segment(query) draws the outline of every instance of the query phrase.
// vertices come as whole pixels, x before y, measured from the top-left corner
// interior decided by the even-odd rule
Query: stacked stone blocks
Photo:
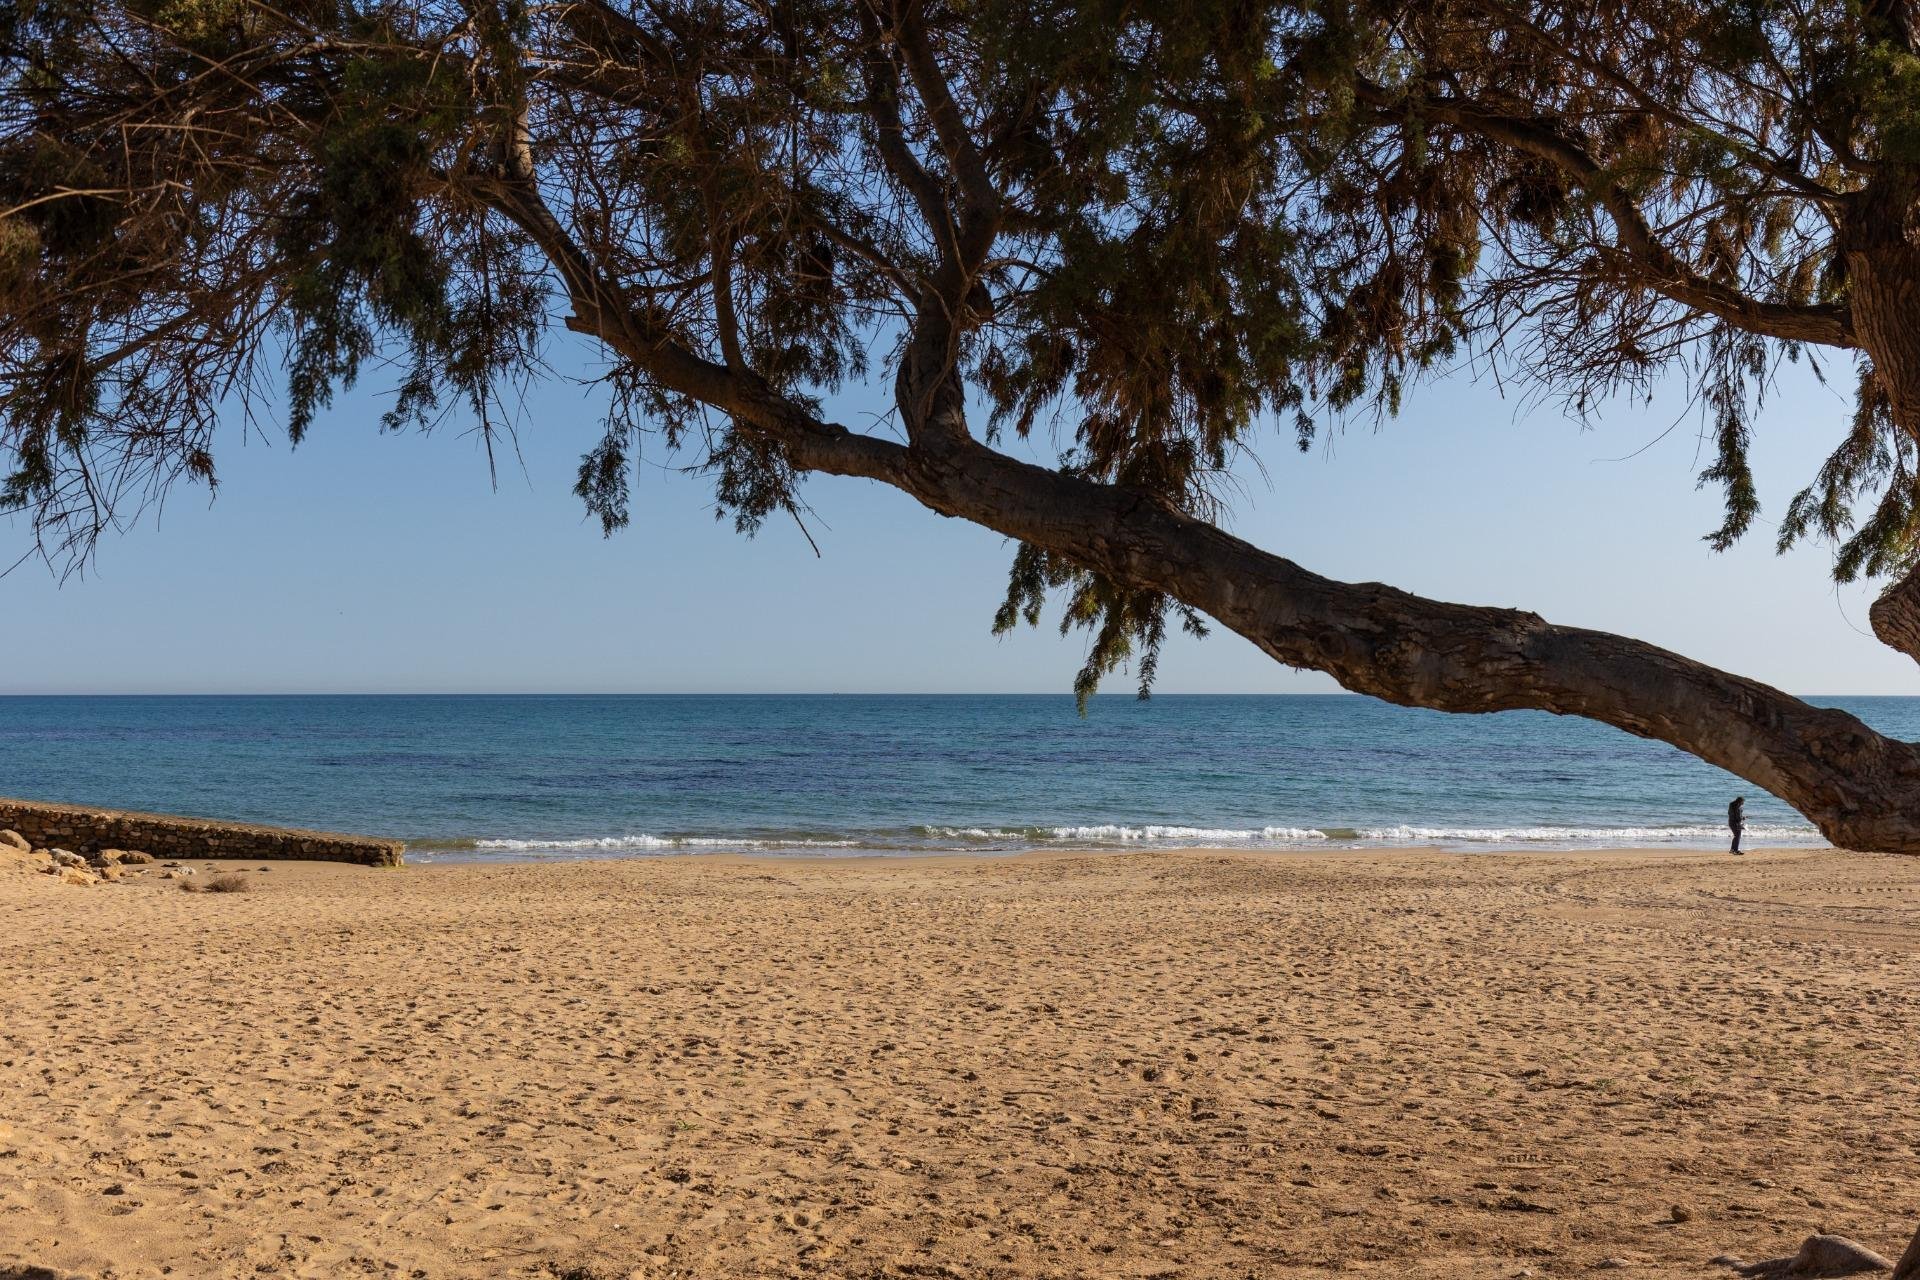
[[[0,797],[0,829],[16,830],[36,848],[62,848],[85,854],[108,848],[142,850],[160,858],[333,861],[389,868],[403,864],[404,842],[373,837],[137,812],[35,802]]]

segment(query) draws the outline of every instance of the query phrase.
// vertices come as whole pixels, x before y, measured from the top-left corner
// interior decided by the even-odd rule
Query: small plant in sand
[[[229,873],[210,877],[204,881],[184,880],[180,882],[180,888],[187,893],[234,893],[251,891],[253,883],[243,875]]]
[[[552,1272],[554,1280],[605,1280],[609,1273],[602,1272],[588,1265],[576,1265]]]

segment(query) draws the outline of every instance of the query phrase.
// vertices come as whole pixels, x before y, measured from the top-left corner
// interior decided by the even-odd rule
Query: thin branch
[[[1582,146],[1564,136],[1547,118],[1506,115],[1457,98],[1429,97],[1417,103],[1418,113],[1548,161],[1590,194],[1607,211],[1615,226],[1622,254],[1634,266],[1633,279],[1672,300],[1711,314],[1747,331],[1791,341],[1850,348],[1858,345],[1848,307],[1832,304],[1795,305],[1760,301],[1687,268],[1655,235],[1634,199]],[[1416,110],[1378,85],[1356,75],[1355,95],[1368,104]]]

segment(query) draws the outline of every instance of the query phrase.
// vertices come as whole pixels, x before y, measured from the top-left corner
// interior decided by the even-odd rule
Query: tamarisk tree
[[[809,472],[869,478],[1016,541],[1001,628],[1038,620],[1050,595],[1091,635],[1081,692],[1128,660],[1149,681],[1166,626],[1218,621],[1286,662],[1392,702],[1467,713],[1526,707],[1589,717],[1687,750],[1788,800],[1843,846],[1920,853],[1920,749],[1764,686],[1631,639],[1324,577],[1219,529],[1218,481],[1266,427],[1303,446],[1343,411],[1398,408],[1424,375],[1471,356],[1585,406],[1675,372],[1694,387],[1718,448],[1704,477],[1727,494],[1717,546],[1744,535],[1759,505],[1746,459],[1753,412],[1780,360],[1809,360],[1858,387],[1852,418],[1800,426],[1832,435],[1833,456],[1783,514],[1781,540],[1828,539],[1837,576],[1885,579],[1872,621],[1884,641],[1920,658],[1920,22],[1896,0],[1615,0],[1121,4],[1106,0],[5,0],[0,9],[0,491],[51,557],[73,557],[177,480],[213,484],[216,421],[275,408],[294,442],[372,359],[399,363],[386,427],[469,415],[489,434],[561,324],[605,354],[609,414],[583,445],[578,492],[609,533],[627,521],[629,470],[651,434],[704,470],[743,531],[798,507]],[[827,395],[872,382],[888,388],[891,418],[869,431],[828,420]],[[1020,460],[1027,435],[1064,450],[1055,469]]]

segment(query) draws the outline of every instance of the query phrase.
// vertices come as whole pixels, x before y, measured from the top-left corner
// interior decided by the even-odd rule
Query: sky
[[[1052,623],[1003,639],[989,632],[1012,549],[999,535],[933,513],[873,482],[817,476],[806,484],[819,556],[791,521],[776,521],[751,540],[714,519],[709,481],[677,472],[656,444],[635,483],[633,526],[606,540],[570,492],[575,466],[598,436],[599,393],[563,373],[591,367],[583,350],[556,351],[562,375],[536,388],[494,485],[479,441],[454,421],[431,434],[380,435],[376,421],[392,378],[375,369],[293,448],[226,427],[216,453],[220,490],[179,487],[161,511],[103,542],[86,575],[64,581],[31,561],[0,579],[0,694],[319,692],[1065,692],[1086,650],[1082,633],[1060,638]],[[1834,587],[1823,546],[1775,557],[1773,522],[1846,428],[1848,369],[1826,385],[1790,369],[1758,423],[1754,456],[1765,512],[1752,537],[1723,555],[1701,540],[1719,522],[1720,494],[1694,484],[1706,460],[1700,425],[1674,384],[1648,404],[1618,400],[1582,427],[1554,403],[1531,404],[1462,375],[1416,390],[1398,418],[1349,425],[1302,455],[1276,430],[1241,469],[1228,528],[1325,576],[1381,581],[1440,599],[1532,609],[1554,622],[1620,631],[1801,694],[1920,694],[1920,667],[1875,642],[1866,627],[1873,586]],[[1217,627],[1207,640],[1170,639],[1156,688],[1161,692],[1335,692],[1329,677],[1283,667]],[[839,420],[859,428],[884,407],[885,376],[831,404]],[[24,519],[0,516],[0,563],[28,547]]]

